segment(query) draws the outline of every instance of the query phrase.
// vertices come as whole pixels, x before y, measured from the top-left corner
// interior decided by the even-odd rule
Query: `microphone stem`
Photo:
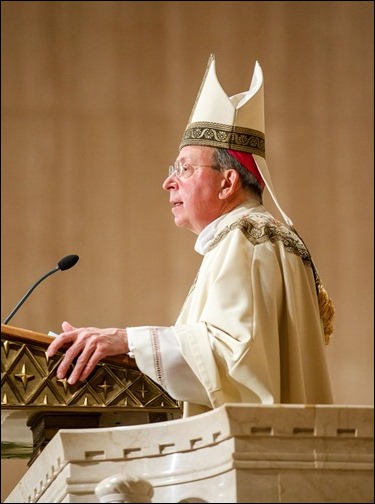
[[[8,316],[3,323],[3,324],[7,324],[17,311],[22,305],[37,286],[47,277],[54,273],[60,269],[59,266],[57,266],[51,270],[40,278],[26,293],[16,306]]]

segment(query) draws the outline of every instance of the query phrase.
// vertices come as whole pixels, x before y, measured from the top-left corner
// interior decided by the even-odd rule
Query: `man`
[[[309,252],[277,201],[265,160],[264,133],[263,77],[260,65],[256,64],[249,91],[228,98],[216,78],[215,59],[211,54],[201,87],[181,143],[179,154],[162,187],[169,192],[175,223],[197,234],[196,251],[204,256],[202,264],[174,327],[76,328],[63,322],[63,332],[49,347],[47,355],[51,356],[64,344],[70,344],[56,374],[60,378],[65,376],[73,360],[79,355],[68,381],[72,384],[87,378],[99,360],[110,355],[126,353],[135,358],[138,368],[167,390],[171,396],[184,402],[184,416],[194,415],[230,402],[263,403],[332,403],[332,397],[324,350],[332,330],[333,306],[322,286]],[[266,185],[285,221],[284,225],[271,216],[262,205],[262,192]]]

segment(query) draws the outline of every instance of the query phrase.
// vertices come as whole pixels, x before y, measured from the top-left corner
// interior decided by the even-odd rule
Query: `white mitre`
[[[233,150],[252,154],[264,182],[283,218],[289,226],[293,228],[293,223],[280,206],[277,200],[265,158],[265,132],[263,72],[258,62],[256,62],[249,90],[229,97],[222,88],[216,76],[215,57],[211,53],[204,77],[180,145],[180,149],[188,145],[208,146]]]

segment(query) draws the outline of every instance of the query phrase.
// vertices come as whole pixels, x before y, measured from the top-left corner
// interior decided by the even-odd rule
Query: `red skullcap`
[[[238,161],[252,174],[253,174],[263,189],[265,184],[265,183],[259,171],[257,166],[251,153],[248,153],[227,149],[227,152]]]

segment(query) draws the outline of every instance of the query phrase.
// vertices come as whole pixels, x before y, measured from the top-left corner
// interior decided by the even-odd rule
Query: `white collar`
[[[226,213],[213,221],[209,224],[202,230],[198,236],[194,247],[195,251],[204,256],[208,248],[215,235],[217,227],[221,220],[226,217]]]
[[[249,200],[245,203],[240,205],[229,212],[220,216],[216,219],[210,223],[202,230],[198,236],[194,247],[195,251],[204,256],[206,252],[215,236],[217,230],[220,224],[226,217],[231,216],[234,218],[245,210],[252,209],[262,205],[257,201],[253,200]]]

